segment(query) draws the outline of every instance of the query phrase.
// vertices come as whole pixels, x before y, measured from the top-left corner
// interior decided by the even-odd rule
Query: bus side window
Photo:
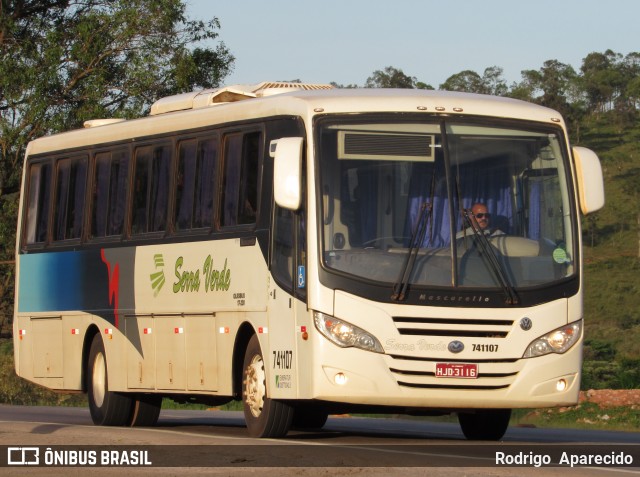
[[[53,241],[59,241],[69,239],[76,239],[81,237],[84,212],[86,185],[87,157],[63,159],[57,161],[56,180],[56,195],[54,206]]]
[[[193,228],[211,227],[213,223],[214,200],[216,191],[217,178],[218,144],[218,138],[199,141],[197,155],[197,169],[194,192],[194,211]]]
[[[256,217],[258,206],[258,186],[261,149],[261,132],[252,132],[244,134],[238,133],[230,134],[225,137],[222,195],[221,203],[222,209],[220,216],[221,226],[228,226],[252,224],[256,223]]]
[[[31,165],[29,173],[29,186],[27,212],[25,234],[26,244],[28,245],[46,242],[50,206],[51,176],[51,164],[47,162],[46,162]]]
[[[293,211],[276,206],[274,217],[273,261],[272,266],[272,272],[277,281],[281,282],[284,288],[289,291],[293,291],[293,267],[295,259],[295,244],[294,215]]]
[[[213,222],[213,204],[215,189],[215,175],[217,159],[217,139],[208,139],[197,141],[193,140],[180,142],[177,175],[175,217],[176,230],[211,227]]]
[[[191,229],[193,221],[194,199],[194,192],[197,170],[197,162],[196,158],[197,146],[197,140],[182,141],[179,145],[176,190],[175,223],[175,227],[177,231]]]
[[[93,199],[91,207],[91,237],[107,237],[121,235],[124,225],[124,217],[127,201],[127,181],[129,174],[129,149],[122,149],[111,152],[102,152],[96,155],[93,188]]]
[[[244,138],[242,156],[242,171],[240,195],[241,202],[245,206],[240,210],[239,221],[240,224],[251,224],[256,222],[256,216],[258,208],[258,186],[261,146],[261,133],[253,132],[255,133],[246,134]]]
[[[143,146],[136,150],[135,167],[133,185],[132,221],[131,232],[135,234],[164,231],[166,227],[166,220],[170,179],[169,175],[171,158],[171,147],[167,145]]]

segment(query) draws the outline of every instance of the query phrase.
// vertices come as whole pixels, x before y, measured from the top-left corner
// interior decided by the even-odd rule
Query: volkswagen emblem
[[[453,353],[459,353],[463,351],[464,349],[464,344],[460,341],[455,340],[457,341],[453,341],[448,344],[448,350]]]
[[[527,331],[531,329],[533,324],[531,319],[527,317],[525,317],[520,320],[520,326],[522,330]]]

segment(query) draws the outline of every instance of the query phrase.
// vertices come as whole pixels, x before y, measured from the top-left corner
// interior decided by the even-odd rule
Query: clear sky
[[[481,75],[490,66],[502,66],[507,84],[521,80],[520,71],[541,68],[546,60],[554,59],[579,69],[585,56],[592,52],[605,52],[608,48],[623,55],[640,51],[640,0],[331,0],[309,1],[275,0],[186,0],[190,18],[206,20],[216,16],[221,23],[220,38],[236,58],[234,70],[224,83],[236,84],[299,79],[305,82],[363,85],[372,72],[392,66],[436,88],[452,75],[470,68]]]

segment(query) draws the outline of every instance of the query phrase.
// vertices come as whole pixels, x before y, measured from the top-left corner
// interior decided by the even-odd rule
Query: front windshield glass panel
[[[435,287],[525,288],[551,283],[576,273],[566,162],[563,156],[562,137],[559,129],[525,129],[521,123],[495,125],[440,122],[322,122],[319,137],[321,182],[320,186],[324,265],[328,269],[369,282],[393,284],[405,281],[408,286]]]

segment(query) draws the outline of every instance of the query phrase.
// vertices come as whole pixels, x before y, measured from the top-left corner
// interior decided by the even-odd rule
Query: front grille
[[[406,387],[424,389],[438,389],[461,390],[495,390],[508,388],[510,384],[502,385],[495,385],[467,384],[444,384],[422,383],[415,383],[398,381],[398,385]]]
[[[451,356],[443,357],[398,355],[389,355],[389,369],[399,386],[416,389],[437,389],[490,391],[508,388],[515,380],[521,367],[520,359],[514,358],[499,358],[495,356],[471,359]],[[514,324],[513,320],[465,318],[415,317],[394,317],[393,320],[400,335],[409,336],[463,338],[479,338],[502,339],[507,337]],[[478,375],[473,378],[436,377],[436,363],[469,363],[478,365]]]
[[[410,376],[426,376],[435,377],[435,372],[429,371],[423,371],[401,370],[390,367],[390,371],[395,374],[398,374]],[[479,373],[478,379],[487,378],[501,378],[518,375],[518,372],[504,372],[502,373]]]
[[[435,318],[395,317],[393,319],[398,331],[401,335],[422,336],[459,337],[494,338],[506,338],[513,324],[512,320],[475,319]]]
[[[490,357],[470,359],[450,356],[434,357],[409,356],[394,354],[388,354],[387,359],[388,368],[399,386],[417,389],[435,389],[493,391],[508,388],[516,379],[523,365],[522,360],[517,358],[504,358]],[[476,364],[478,373],[475,378],[436,377],[436,363],[463,363]]]

